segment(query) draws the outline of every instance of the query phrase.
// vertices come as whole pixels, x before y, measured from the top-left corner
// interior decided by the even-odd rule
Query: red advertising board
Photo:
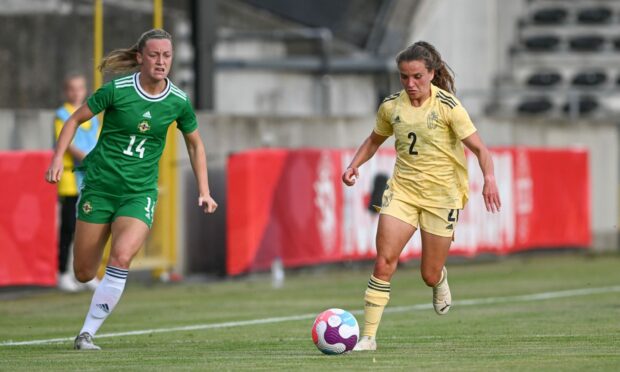
[[[48,184],[44,181],[44,175],[51,158],[51,152],[20,152],[0,152],[0,223],[0,286],[19,285],[35,285],[52,286],[56,284],[57,259],[57,248],[56,214],[57,194],[56,187]]]
[[[375,256],[374,243],[378,216],[369,205],[378,180],[391,176],[396,154],[390,150],[381,150],[360,169],[360,177],[355,187],[345,187],[340,180],[341,173],[353,156],[353,151],[308,149],[302,150],[271,150],[249,151],[232,156],[228,162],[227,273],[231,275],[266,269],[277,256],[288,267],[349,260],[369,259]],[[451,255],[473,256],[482,253],[504,254],[528,249],[572,246],[587,247],[591,244],[588,156],[586,150],[557,150],[522,148],[499,148],[492,150],[497,180],[502,200],[502,210],[498,215],[486,212],[482,198],[482,176],[475,157],[468,153],[470,180],[470,201],[460,215]],[[419,257],[421,251],[419,234],[415,234],[404,250],[401,259],[406,260]]]

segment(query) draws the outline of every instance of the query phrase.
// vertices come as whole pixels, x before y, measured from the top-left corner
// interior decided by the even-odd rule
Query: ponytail
[[[422,41],[418,41],[405,49],[398,54],[396,58],[396,63],[406,62],[416,60],[423,60],[428,71],[434,71],[434,77],[431,83],[436,86],[453,94],[456,92],[454,80],[454,75],[452,69],[443,61],[441,56],[434,46],[429,43]]]
[[[104,57],[98,67],[101,72],[109,72],[115,74],[117,74],[136,70],[138,65],[136,57],[138,51],[137,44],[130,48],[114,50]]]
[[[137,70],[138,66],[136,55],[142,51],[147,41],[151,39],[165,39],[172,40],[171,34],[162,29],[153,29],[143,33],[136,44],[129,48],[114,50],[104,57],[98,67],[101,72],[109,72],[115,74],[123,73]]]

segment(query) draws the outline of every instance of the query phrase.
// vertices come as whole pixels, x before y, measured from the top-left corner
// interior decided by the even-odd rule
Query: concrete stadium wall
[[[224,115],[304,115],[310,117],[327,113],[338,116],[347,115],[372,115],[380,99],[374,77],[370,75],[343,74],[323,76],[308,73],[296,72],[284,72],[245,69],[241,70],[227,70],[217,71],[215,75],[215,111]]]
[[[521,15],[525,5],[523,0],[504,1],[500,0],[479,0],[475,1],[463,0],[422,0],[413,19],[409,43],[421,40],[427,41],[435,45],[455,74],[457,92],[461,100],[465,94],[468,99],[463,101],[472,116],[481,115],[489,98],[488,93],[491,89],[495,77],[502,74],[509,69],[509,49],[515,39],[516,27],[515,21]]]
[[[285,117],[257,116],[234,116],[199,113],[200,130],[207,149],[212,193],[221,206],[220,212],[213,216],[205,216],[196,206],[197,190],[182,136],[177,136],[178,145],[179,189],[182,194],[178,204],[179,228],[178,243],[180,256],[179,269],[184,272],[215,272],[223,266],[225,241],[226,161],[229,154],[248,149],[266,147],[284,147],[288,148],[311,147],[351,148],[358,146],[373,128],[374,116],[326,117],[289,116]],[[586,147],[590,153],[592,204],[592,226],[594,234],[594,247],[598,250],[617,250],[619,142],[618,126],[613,122],[532,120],[500,118],[473,118],[485,142],[491,146]],[[0,151],[24,149],[45,149],[51,146],[53,112],[48,110],[0,110]]]

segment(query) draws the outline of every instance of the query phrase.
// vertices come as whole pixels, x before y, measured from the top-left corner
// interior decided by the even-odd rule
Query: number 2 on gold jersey
[[[409,154],[414,155],[418,155],[418,151],[414,149],[415,144],[417,140],[417,137],[415,133],[413,132],[409,132],[408,137],[408,138],[412,139],[409,149]]]

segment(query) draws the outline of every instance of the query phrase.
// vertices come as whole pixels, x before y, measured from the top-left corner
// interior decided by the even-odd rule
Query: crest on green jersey
[[[146,132],[151,129],[151,127],[148,121],[144,120],[138,124],[138,130],[143,133]]]
[[[439,116],[435,111],[431,111],[431,112],[427,117],[427,125],[428,129],[434,129],[437,127],[438,123]]]
[[[85,214],[90,214],[93,210],[93,208],[90,202],[91,201],[85,201],[82,206],[82,210],[83,210]]]

